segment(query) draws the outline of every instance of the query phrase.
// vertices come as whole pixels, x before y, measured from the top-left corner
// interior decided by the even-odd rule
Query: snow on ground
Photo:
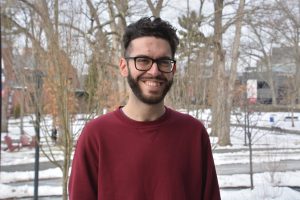
[[[277,127],[277,129],[271,130],[263,130],[251,128],[253,143],[253,163],[272,162],[286,160],[300,160],[300,134],[289,134],[283,130],[293,130],[300,131],[300,113],[295,113],[298,119],[295,123],[295,127],[291,127],[291,121],[286,119],[289,113],[251,113],[251,125],[266,127]],[[221,188],[221,195],[223,200],[254,200],[258,199],[287,200],[300,200],[300,193],[288,187],[300,187],[300,171],[274,172],[256,173],[254,176],[254,190],[248,189],[250,185],[249,175],[245,174],[222,175],[218,175],[219,183]],[[248,157],[249,155],[248,147],[244,145],[244,128],[233,126],[231,132],[231,138],[232,146],[222,147],[216,145],[216,138],[211,137],[215,161],[215,165],[245,163],[249,163]],[[20,172],[2,172],[0,174],[0,199],[33,196],[33,185],[19,184],[19,186],[14,186],[16,182],[22,183],[24,181],[33,180],[34,175],[34,171]],[[1,151],[1,165],[3,166],[30,163],[34,162],[35,149],[23,148],[17,152],[11,152]],[[40,185],[38,194],[44,196],[59,195],[63,194],[61,186],[54,186]],[[42,170],[39,173],[40,179],[59,178],[63,176],[58,167],[54,169]],[[9,134],[14,140],[18,140],[20,133],[19,120],[10,120]],[[51,118],[45,118],[42,124],[41,134],[44,142],[46,142],[45,138],[49,136],[51,124]],[[29,135],[34,135],[33,120],[30,116],[24,119],[24,126],[25,132]],[[73,131],[78,135],[85,122],[84,120],[85,116],[80,116],[74,123]],[[198,116],[208,128],[210,119],[209,111],[198,113]],[[244,118],[243,114],[232,115],[232,123],[241,124]],[[58,160],[64,159],[59,149],[54,149],[53,153]],[[41,155],[40,162],[47,161],[45,156]],[[228,189],[235,187],[248,188],[246,189]],[[5,134],[6,133],[2,133],[2,141]],[[196,116],[195,112],[190,114]],[[269,120],[273,117],[273,121]],[[224,152],[220,151],[227,150]]]
[[[256,200],[266,199],[279,200],[300,200],[300,193],[296,191],[284,186],[300,186],[300,171],[292,172],[276,173],[276,182],[274,183],[270,182],[270,177],[268,173],[261,173],[255,174],[254,178],[255,182],[255,186],[254,190],[246,189],[237,190],[235,189],[230,190],[226,189],[221,189],[221,196],[223,200]],[[17,186],[13,187],[4,183],[8,183],[23,180],[33,179],[33,172],[18,172],[8,173],[2,172],[1,174],[0,193],[1,195],[0,199],[19,197],[33,196],[33,186],[29,185]],[[233,175],[218,176],[220,187],[238,187],[249,186],[249,175],[241,174]],[[56,195],[62,195],[62,188],[59,186],[39,186],[39,193],[41,196]],[[40,178],[52,178],[61,177],[62,175],[59,169],[58,168],[52,169],[40,171]],[[275,187],[271,185],[275,183]]]
[[[238,190],[234,189],[230,190],[226,189],[221,189],[221,196],[223,200],[257,200],[265,199],[280,200],[300,200],[300,193],[285,186],[300,186],[300,171],[296,171],[294,172],[277,172],[273,182],[272,180],[271,182],[269,173],[261,173],[255,174],[254,178],[255,182],[255,186],[254,190],[248,189],[244,189]],[[11,173],[1,172],[0,195],[1,193],[0,199],[19,197],[33,196],[33,185],[25,185],[12,187],[4,183],[8,183],[18,181],[24,181],[29,179],[33,179],[34,175],[33,172],[15,172]],[[236,175],[218,176],[220,187],[249,187],[249,175],[241,174]],[[61,195],[62,191],[60,186],[39,186],[39,194],[43,196],[52,195]],[[54,168],[56,169],[51,169],[40,171],[40,179],[51,178],[57,178],[63,176],[58,168]]]
[[[253,190],[248,189],[236,190],[231,190],[222,191],[221,189],[221,199],[224,200],[299,200],[300,198],[300,193],[293,190],[289,188],[283,187],[285,188],[273,187],[266,185],[261,186],[257,187]]]
[[[34,171],[26,171],[24,172],[1,172],[1,183],[11,183],[19,181],[24,181],[33,180],[34,178]],[[42,179],[57,178],[61,178],[62,176],[62,171],[57,167],[58,168],[53,168],[39,171],[39,178]],[[0,193],[2,194],[1,191]]]
[[[1,152],[1,166],[14,165],[30,163],[34,163],[35,159],[35,149],[23,148],[21,148],[20,151],[16,152],[12,152],[4,151]],[[52,154],[55,155],[56,160],[63,160],[63,156],[60,150],[52,150]],[[43,155],[41,155],[39,160],[41,161],[39,162],[45,162],[50,161]]]

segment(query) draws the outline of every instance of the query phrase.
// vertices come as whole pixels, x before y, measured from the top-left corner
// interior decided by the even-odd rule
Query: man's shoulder
[[[109,112],[105,114],[103,114],[95,118],[90,120],[87,124],[87,125],[92,126],[101,124],[102,125],[112,122],[116,121],[117,118],[116,115],[117,110],[111,112]]]
[[[117,111],[113,111],[99,116],[95,118],[90,120],[84,125],[82,133],[88,137],[90,136],[99,135],[100,133],[107,132],[113,127],[116,127],[116,124],[121,120],[118,120],[118,118],[115,113]]]
[[[183,111],[179,111],[169,108],[172,118],[175,118],[173,119],[178,120],[182,122],[183,123],[189,123],[202,126],[202,124],[200,120],[187,113]]]
[[[198,119],[191,115],[183,111],[170,110],[171,116],[170,124],[172,124],[171,129],[172,129],[178,132],[182,132],[187,136],[192,136],[192,138],[197,137],[206,138],[206,139],[201,140],[205,142],[208,137],[208,134],[206,129],[202,122]]]
[[[172,116],[178,118],[185,119],[185,120],[200,121],[191,115],[187,113],[185,112],[187,111],[181,110],[176,110],[171,108],[167,108],[170,110]]]

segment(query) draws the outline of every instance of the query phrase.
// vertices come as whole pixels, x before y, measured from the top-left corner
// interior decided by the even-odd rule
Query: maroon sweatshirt
[[[78,141],[73,161],[71,174],[69,184],[69,192],[70,200],[190,200],[219,200],[220,196],[218,183],[208,135],[204,127],[199,121],[188,115],[177,112],[167,108],[165,114],[156,121],[148,122],[138,122],[130,119],[124,115],[120,108],[114,112],[104,115],[89,122],[85,127]]]

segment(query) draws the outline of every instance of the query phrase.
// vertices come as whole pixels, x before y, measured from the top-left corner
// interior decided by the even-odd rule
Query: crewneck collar
[[[123,106],[120,106],[119,108],[115,110],[115,113],[118,118],[123,122],[128,124],[129,125],[133,126],[142,127],[158,126],[165,122],[168,117],[170,113],[170,109],[169,108],[165,106],[165,112],[162,116],[157,119],[153,121],[137,121],[130,118],[126,116],[124,112],[122,110]]]

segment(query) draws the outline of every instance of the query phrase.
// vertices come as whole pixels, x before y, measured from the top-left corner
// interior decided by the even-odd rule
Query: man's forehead
[[[131,41],[127,49],[127,52],[138,51],[153,51],[155,48],[155,51],[160,51],[165,53],[166,54],[171,54],[171,49],[170,45],[168,41],[162,38],[160,38],[149,36],[146,37],[140,37],[135,39]]]

